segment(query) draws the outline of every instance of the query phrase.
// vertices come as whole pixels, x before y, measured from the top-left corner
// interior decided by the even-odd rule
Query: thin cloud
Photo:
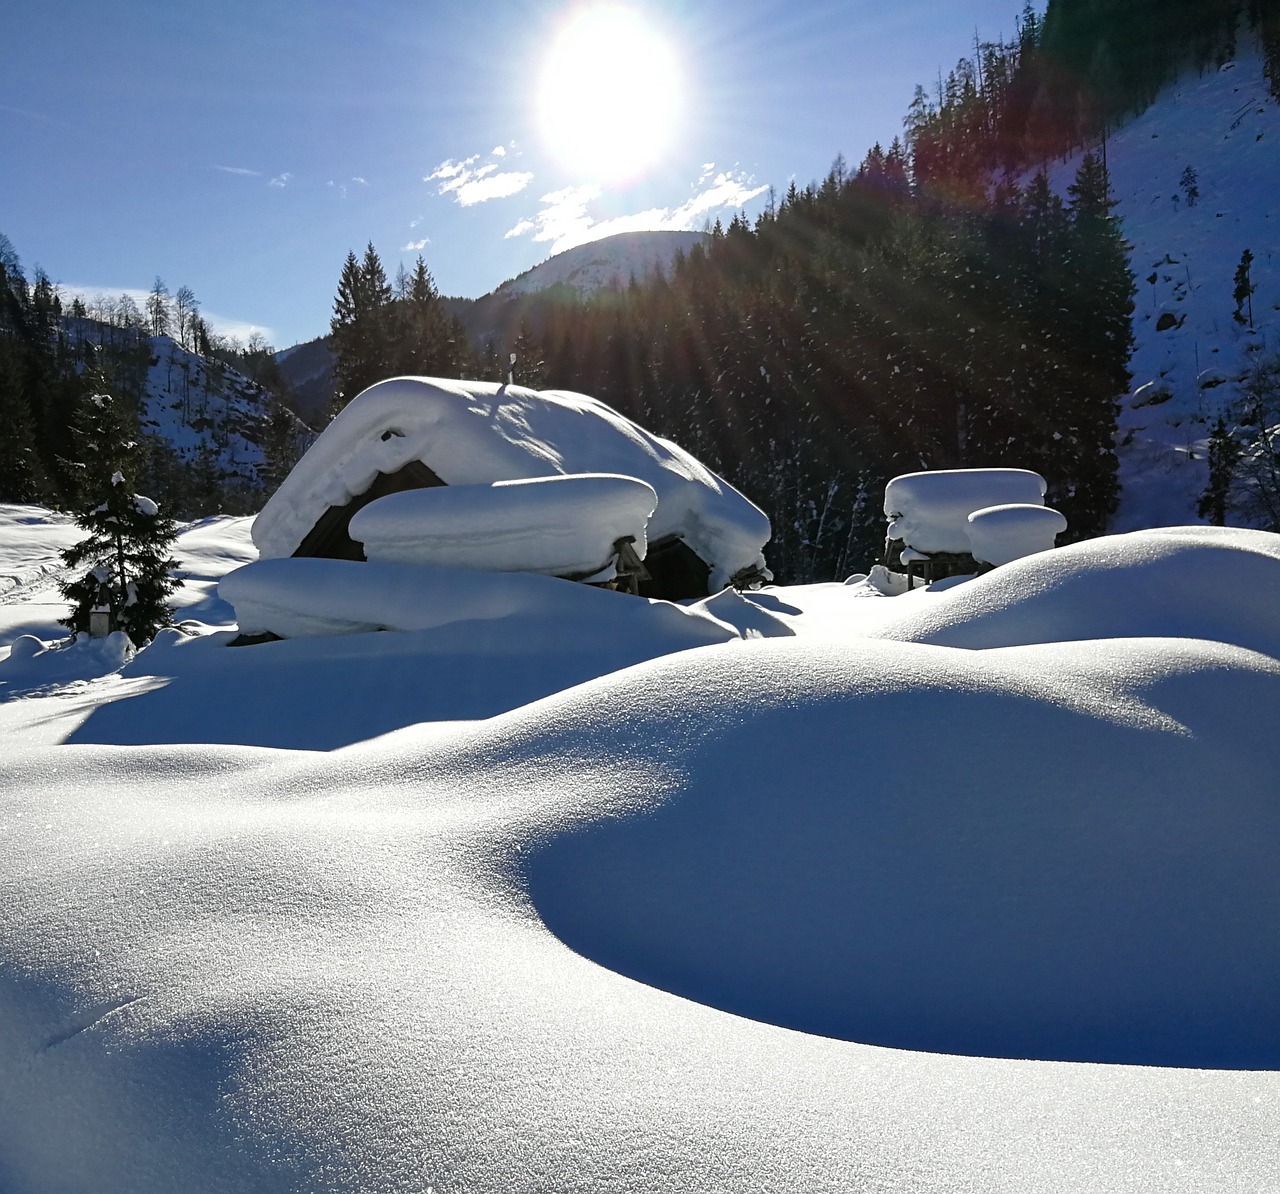
[[[218,165],[214,167],[219,171],[238,176],[260,177],[262,172],[252,169],[232,166]]]
[[[327,180],[326,187],[337,192],[340,198],[346,199],[348,192],[346,185],[338,183],[333,180]]]
[[[366,179],[360,176],[353,176],[350,182],[363,186],[368,186],[370,185]]]
[[[523,191],[533,181],[534,173],[525,171],[499,171],[498,162],[492,161],[479,166],[480,154],[459,161],[448,159],[425,177],[423,181],[438,182],[437,193],[454,199],[460,206],[467,207],[515,195]],[[494,149],[490,156],[501,159],[506,157],[507,148],[500,146]]]
[[[293,180],[294,176],[291,172],[285,172],[271,179],[268,185],[274,188],[284,188]]]
[[[414,241],[410,241],[401,247],[401,251],[406,252],[415,252],[421,250],[431,243],[430,237]]]
[[[534,242],[551,243],[551,254],[622,232],[660,230],[696,230],[713,212],[741,207],[767,190],[767,186],[751,186],[753,180],[734,171],[723,171],[713,176],[704,173],[689,199],[675,208],[657,207],[635,213],[598,220],[591,213],[591,207],[601,196],[601,188],[594,186],[569,188],[543,195],[540,200],[542,207],[535,215],[521,220],[504,235],[508,238],[531,235]]]

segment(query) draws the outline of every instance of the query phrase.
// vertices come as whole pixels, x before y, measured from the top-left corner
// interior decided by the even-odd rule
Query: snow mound
[[[1229,643],[1280,659],[1280,534],[1232,528],[1188,527],[1151,530],[1087,540],[1016,561],[974,580],[911,600],[878,633],[892,638],[966,648],[989,648],[1024,644],[1135,637],[1187,637]]]
[[[412,565],[313,559],[270,559],[251,564],[225,576],[219,586],[220,595],[234,606],[241,631],[249,635],[267,632],[286,637],[358,633],[376,630],[413,631],[499,620],[543,626],[537,645],[546,647],[548,633],[560,642],[606,641],[612,636],[660,627],[672,650],[741,637],[734,628],[708,614],[662,601],[642,599],[564,580],[524,573],[485,572]]]
[[[1042,505],[1020,504],[1005,504],[978,509],[967,515],[970,552],[976,560],[996,566],[1001,566],[1023,557],[1052,549],[1059,534],[1066,530],[1067,522],[1062,513]]]
[[[0,660],[0,699],[6,699],[38,689],[100,677],[118,671],[134,657],[135,650],[127,635],[118,631],[101,638],[92,638],[84,633],[53,643],[48,643],[32,635],[21,635],[12,641],[7,657]]]
[[[1042,505],[1046,484],[1042,477],[1028,470],[992,468],[986,469],[939,470],[901,475],[890,480],[885,488],[884,511],[889,521],[887,535],[890,540],[902,540],[906,547],[925,554],[947,553],[968,554],[970,550],[967,517],[973,510],[1000,504],[1021,504]]]
[[[334,419],[264,507],[254,523],[253,536],[263,558],[289,556],[330,506],[340,507],[366,491],[378,473],[393,474],[413,460],[424,463],[447,485],[474,485],[577,473],[610,473],[635,478],[651,486],[659,499],[649,527],[649,541],[679,534],[712,567],[711,589],[723,588],[738,571],[764,567],[762,550],[771,533],[768,518],[746,498],[677,445],[648,433],[597,399],[565,391],[537,391],[491,383],[418,378],[398,378],[378,383],[359,395]]]
[[[811,1033],[932,1052],[1206,1067],[1280,1067],[1280,1023],[1273,1010],[1280,969],[1280,878],[1273,863],[1280,839],[1272,746],[1264,734],[1243,742],[1238,728],[1280,704],[1280,663],[1217,643],[1122,641],[1091,649],[1057,644],[980,653],[896,643],[822,644],[796,639],[759,644],[750,656],[709,652],[624,673],[591,695],[593,750],[624,763],[655,739],[675,745],[667,760],[676,773],[664,797],[545,837],[526,863],[532,901],[549,927],[573,949],[634,979],[728,1011]],[[569,695],[518,755],[551,749],[587,711],[587,700]]]
[[[651,486],[629,477],[601,474],[575,474],[522,481],[508,481],[487,485],[460,485],[408,491],[377,499],[356,513],[350,524],[351,537],[362,544],[368,561],[506,572],[528,572],[554,576],[576,575],[612,579],[616,540],[629,536],[639,557],[646,555],[646,525],[658,502]]]

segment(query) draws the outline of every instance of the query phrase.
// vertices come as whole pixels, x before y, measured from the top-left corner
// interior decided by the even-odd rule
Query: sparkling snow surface
[[[447,485],[472,485],[589,472],[611,473],[638,479],[656,491],[658,503],[648,530],[650,541],[678,532],[712,568],[710,588],[719,590],[739,570],[764,566],[762,550],[771,533],[768,517],[741,494],[675,444],[647,432],[594,398],[565,391],[537,391],[491,383],[418,378],[398,378],[378,383],[354,398],[323,432],[266,505],[254,524],[253,538],[263,557],[290,556],[329,506],[341,506],[366,489],[378,472],[392,474],[414,459],[425,463]]]
[[[536,576],[540,598],[487,620],[233,648],[217,576],[252,558],[244,520],[215,519],[183,534],[185,622],[107,677],[5,690],[6,676],[58,651],[22,640],[0,675],[0,1189],[17,1194],[59,1190],[710,1191],[1269,1191],[1279,1186],[1280,806],[1268,720],[1280,705],[1280,536],[1204,528],[1113,537],[1029,557],[977,579],[883,598],[871,581],[717,595],[660,624],[617,612],[616,635],[566,646],[581,616],[574,585]],[[29,508],[0,507],[0,554],[39,525],[60,536],[58,520]],[[687,626],[719,627],[719,640],[688,650]]]

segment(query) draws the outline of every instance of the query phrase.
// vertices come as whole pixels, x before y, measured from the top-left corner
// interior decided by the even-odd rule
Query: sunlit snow
[[[1199,527],[1116,536],[1031,555],[983,576],[884,597],[882,579],[723,594],[681,607],[544,577],[319,560],[325,614],[419,609],[417,628],[328,634],[241,647],[220,577],[260,570],[244,519],[207,519],[179,539],[181,625],[132,657],[106,641],[57,642],[56,555],[68,525],[37,508],[0,507],[0,560],[11,561],[0,632],[0,1187],[7,1191],[400,1190],[1209,1191],[1276,1189],[1280,955],[1280,807],[1268,721],[1280,704],[1280,536]]]

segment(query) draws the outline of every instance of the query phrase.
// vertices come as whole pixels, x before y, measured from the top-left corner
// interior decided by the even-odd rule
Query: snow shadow
[[[1273,1007],[1280,976],[1280,887],[1273,861],[1280,834],[1273,768],[1263,748],[1240,747],[1240,720],[1261,707],[1280,707],[1280,673],[1258,657],[1210,644],[1114,642],[1089,658],[1065,645],[976,652],[870,642],[834,662],[832,648],[770,643],[755,652],[757,695],[716,711],[713,696],[661,708],[622,677],[612,702],[632,710],[631,735],[683,720],[700,728],[677,755],[685,780],[656,810],[606,816],[543,842],[523,863],[532,901],[547,926],[571,948],[620,974],[724,1011],[812,1034],[935,1053],[1185,1067],[1280,1068],[1280,1024]],[[731,688],[733,679],[706,674],[697,687],[706,695]],[[661,692],[660,663],[639,671]]]

